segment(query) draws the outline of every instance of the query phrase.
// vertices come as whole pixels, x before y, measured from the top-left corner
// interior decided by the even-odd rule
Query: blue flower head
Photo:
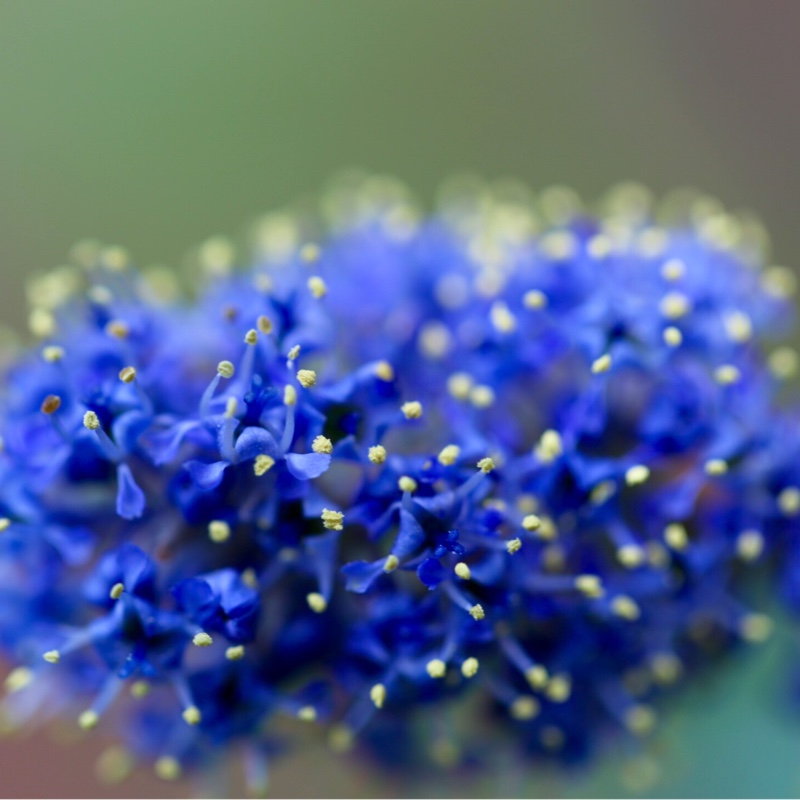
[[[797,358],[774,344],[791,326],[788,274],[760,266],[759,227],[700,198],[669,220],[634,186],[615,192],[599,212],[585,212],[567,190],[551,190],[535,201],[520,189],[466,185],[446,191],[439,211],[424,219],[393,181],[348,182],[325,197],[320,215],[272,214],[256,229],[253,259],[236,269],[230,246],[216,239],[201,247],[202,287],[192,300],[177,296],[174,275],[135,270],[121,250],[84,244],[75,251],[76,264],[34,284],[32,325],[41,345],[18,354],[6,371],[0,427],[0,647],[13,663],[4,711],[19,720],[56,697],[55,712],[75,715],[82,728],[105,727],[167,779],[241,744],[257,762],[275,750],[272,717],[286,714],[327,729],[334,748],[359,744],[388,763],[477,762],[486,757],[487,726],[509,732],[526,758],[582,758],[617,728],[644,737],[654,725],[660,694],[727,645],[764,638],[769,621],[746,608],[738,590],[749,565],[786,537],[790,518],[800,510],[799,460],[787,457],[776,394]],[[479,715],[481,723],[454,727],[423,724],[452,710]],[[795,551],[785,568],[800,573]]]

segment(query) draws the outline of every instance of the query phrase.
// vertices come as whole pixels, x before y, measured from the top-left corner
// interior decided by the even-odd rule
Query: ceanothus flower
[[[800,510],[800,475],[778,442],[778,388],[795,364],[789,349],[768,350],[791,326],[787,272],[760,266],[759,228],[701,197],[669,221],[652,212],[642,189],[628,187],[613,194],[600,213],[585,212],[568,190],[548,190],[535,202],[521,189],[465,185],[447,192],[438,213],[421,219],[404,191],[388,180],[346,182],[324,197],[321,214],[273,214],[258,228],[253,259],[234,270],[231,248],[215,239],[201,249],[202,282],[195,297],[178,296],[172,273],[136,271],[119,249],[82,244],[73,266],[34,284],[32,326],[42,344],[18,354],[6,368],[0,427],[0,647],[13,664],[3,711],[11,720],[73,714],[82,728],[104,727],[166,779],[211,762],[241,743],[257,775],[276,746],[273,718],[284,714],[326,728],[334,749],[360,745],[387,764],[478,763],[487,756],[487,725],[518,744],[525,757],[581,758],[616,728],[648,735],[661,694],[727,646],[765,638],[770,620],[748,608],[739,589],[750,565],[786,534],[786,519]],[[466,724],[448,724],[451,713],[472,715]],[[796,549],[786,570],[800,571]]]

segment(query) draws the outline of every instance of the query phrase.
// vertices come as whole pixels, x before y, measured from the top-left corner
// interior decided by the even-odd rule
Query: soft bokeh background
[[[333,172],[351,165],[400,175],[428,202],[443,176],[467,169],[492,177],[516,176],[536,187],[564,181],[591,198],[619,179],[636,178],[659,192],[688,183],[762,215],[773,236],[774,258],[791,266],[800,263],[800,156],[800,4],[791,0],[604,0],[492,0],[219,0],[0,0],[0,321],[23,331],[25,276],[59,264],[74,241],[87,235],[127,246],[140,264],[178,264],[190,246],[215,233],[235,234],[259,212],[319,187]],[[678,704],[644,760],[622,751],[596,769],[571,777],[499,767],[497,774],[467,786],[474,794],[797,796],[800,791],[800,721],[785,708],[783,667],[793,635],[785,625],[775,642],[702,679]],[[156,783],[145,773],[111,789],[95,783],[93,762],[101,743],[65,744],[63,734],[0,742],[0,793],[13,796],[126,796],[187,793],[188,786]],[[318,747],[275,768],[272,792],[278,795],[461,795],[466,787],[444,777],[437,783],[393,785],[351,762],[343,767]]]

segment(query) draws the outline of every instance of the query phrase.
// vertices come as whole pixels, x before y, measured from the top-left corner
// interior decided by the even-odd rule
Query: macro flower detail
[[[554,190],[535,201],[521,190],[450,189],[437,213],[423,219],[395,183],[373,179],[335,189],[317,215],[270,215],[256,231],[254,256],[236,270],[213,270],[184,299],[159,294],[157,276],[108,261],[94,245],[78,248],[69,292],[43,290],[33,314],[43,342],[11,360],[1,406],[0,500],[0,644],[17,669],[8,678],[4,715],[21,723],[31,714],[72,714],[83,729],[108,727],[132,754],[171,779],[242,742],[249,758],[262,764],[273,751],[271,718],[282,714],[326,728],[333,748],[362,747],[387,762],[479,761],[488,754],[475,725],[418,726],[429,714],[471,714],[512,734],[526,757],[582,758],[617,728],[645,737],[655,725],[660,694],[726,645],[765,638],[769,620],[746,608],[739,590],[749,568],[787,536],[787,527],[800,512],[800,476],[775,437],[779,388],[792,371],[792,350],[775,346],[793,321],[785,279],[762,264],[756,225],[696,201],[694,214],[664,222],[638,187],[616,191],[598,213],[582,210],[567,190]]]

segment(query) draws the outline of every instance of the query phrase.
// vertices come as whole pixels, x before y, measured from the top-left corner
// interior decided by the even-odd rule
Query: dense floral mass
[[[760,265],[759,228],[698,197],[670,219],[650,210],[645,192],[630,186],[612,195],[599,214],[585,212],[568,190],[550,190],[534,202],[520,189],[454,185],[432,217],[420,219],[403,190],[387,180],[369,179],[345,183],[326,197],[320,213],[274,214],[259,225],[250,265],[234,269],[231,248],[215,239],[199,250],[204,284],[193,298],[179,297],[170,273],[136,270],[122,251],[85,243],[75,251],[75,263],[33,283],[31,324],[42,345],[13,358],[4,381],[0,470],[0,645],[13,664],[2,712],[12,723],[70,714],[83,729],[106,728],[120,739],[116,769],[129,752],[168,779],[240,744],[256,774],[276,745],[274,720],[288,715],[325,734],[334,748],[363,747],[390,763],[479,761],[491,729],[511,736],[528,756],[578,758],[615,728],[645,736],[655,724],[658,695],[726,646],[766,638],[770,621],[742,600],[740,581],[800,512],[800,474],[781,446],[777,390],[797,366],[794,351],[775,344],[790,327],[791,272]]]

